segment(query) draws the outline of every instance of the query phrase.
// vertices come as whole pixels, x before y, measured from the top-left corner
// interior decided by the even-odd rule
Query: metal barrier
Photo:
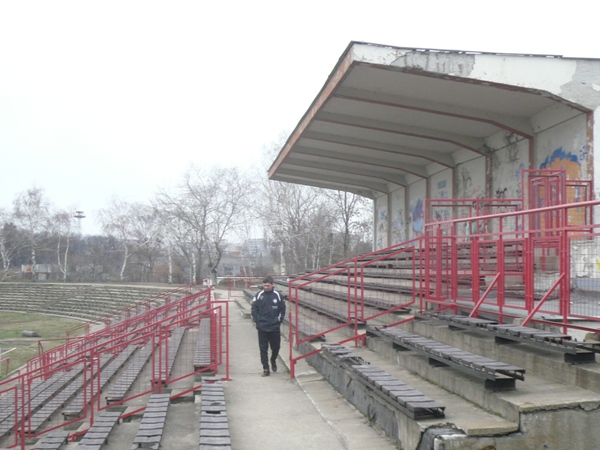
[[[155,392],[160,393],[171,384],[186,379],[190,379],[185,388],[171,393],[172,399],[201,388],[196,376],[203,373],[213,376],[224,369],[223,380],[229,380],[229,319],[228,302],[213,300],[211,288],[175,299],[165,296],[164,303],[148,309],[144,306],[142,313],[133,316],[131,308],[127,308],[122,320],[117,321],[94,333],[71,339],[61,346],[45,351],[27,365],[27,369],[0,382],[0,447],[24,449],[26,441],[85,418],[92,425],[100,412],[116,405],[126,406],[133,399]],[[198,368],[193,364],[201,321],[210,321],[210,332],[205,336],[210,340],[208,364]],[[114,393],[102,392],[111,377],[119,377],[112,387],[119,386]],[[68,414],[58,414],[56,410],[68,404],[73,405]],[[88,430],[80,430],[71,434],[69,439],[74,440]]]
[[[477,208],[486,215],[460,218],[424,224],[424,235],[416,239],[294,278],[288,284],[290,306],[289,319],[290,375],[295,376],[294,367],[296,362],[321,351],[315,349],[299,356],[294,355],[293,349],[302,344],[322,338],[342,329],[351,331],[350,337],[338,339],[337,343],[354,342],[356,346],[364,342],[363,325],[377,318],[389,326],[409,321],[412,317],[399,319],[392,314],[408,308],[417,308],[420,312],[449,310],[475,318],[482,314],[493,317],[500,323],[519,320],[523,326],[535,323],[540,327],[559,328],[563,332],[597,333],[600,322],[600,223],[593,223],[592,218],[600,219],[600,201],[586,201],[519,211],[517,206],[488,199]],[[560,198],[572,197],[574,189],[582,188],[588,193],[589,187],[571,183]],[[543,191],[554,192],[551,178],[551,187]]]
[[[411,306],[417,304],[422,293],[421,280],[423,265],[422,253],[423,239],[419,238],[404,243],[365,255],[292,279],[288,282],[289,318],[290,374],[293,379],[295,375],[295,364],[300,360],[319,352],[319,349],[295,356],[293,351],[294,347],[318,339],[322,340],[332,333],[345,329],[351,330],[351,336],[346,339],[338,340],[337,343],[353,342],[357,345],[364,341],[365,336],[361,331],[367,321],[388,316],[391,323],[397,324],[403,322],[397,320],[393,313],[407,310]],[[312,310],[313,314],[304,314],[301,310]]]
[[[451,309],[456,315],[459,311],[474,318],[483,313],[496,317],[499,322],[520,319],[523,325],[535,322],[541,325],[562,327],[565,334],[569,328],[596,333],[600,314],[597,298],[600,293],[600,224],[589,223],[589,219],[600,214],[600,201],[590,201],[451,221],[425,225],[429,262],[426,266],[426,276],[434,292],[422,299],[420,311]],[[474,223],[482,232],[468,233]],[[526,229],[509,225],[518,223],[526,224]],[[587,325],[576,324],[577,320],[591,322]]]

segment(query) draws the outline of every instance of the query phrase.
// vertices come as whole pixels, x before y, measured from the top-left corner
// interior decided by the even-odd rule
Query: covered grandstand
[[[372,394],[372,383],[402,400],[390,375],[379,373],[390,385],[351,371],[343,358],[354,358],[354,367],[363,365],[359,356],[348,356],[345,350],[314,344],[317,340],[360,347],[364,344],[410,372],[512,422],[515,427],[489,429],[484,439],[457,418],[451,420],[445,407],[434,399],[429,412],[440,419],[430,441],[447,440],[445,448],[477,448],[485,443],[497,448],[582,448],[598,439],[593,424],[599,412],[593,405],[598,392],[596,353],[600,350],[600,240],[600,208],[594,178],[600,166],[594,155],[594,137],[599,133],[600,61],[548,55],[521,55],[397,47],[351,42],[268,171],[270,179],[349,192],[374,200],[374,252],[328,268],[282,280],[292,303],[290,348],[303,347],[305,354],[290,361],[309,358],[350,398],[355,390]],[[365,413],[371,410],[405,448],[418,448],[429,425],[400,420],[377,400],[370,402],[356,401]],[[504,395],[489,391],[538,389],[549,380],[574,387],[568,406],[542,390],[527,410],[516,394],[507,412]],[[562,427],[581,429],[582,442],[570,442],[553,431]],[[419,363],[421,357],[433,366],[468,372],[467,378],[434,371]],[[485,388],[472,390],[470,377],[485,377]],[[561,414],[547,414],[552,408],[563,410]],[[418,409],[400,405],[414,414]]]

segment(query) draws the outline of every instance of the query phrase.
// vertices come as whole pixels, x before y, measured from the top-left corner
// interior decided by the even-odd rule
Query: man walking
[[[252,303],[251,312],[252,318],[258,331],[258,339],[260,352],[260,356],[263,369],[262,376],[270,376],[269,365],[268,348],[271,347],[271,356],[270,360],[272,372],[277,372],[277,358],[280,348],[281,340],[280,329],[280,325],[284,319],[286,310],[285,302],[283,297],[278,291],[274,290],[274,284],[272,276],[266,276],[263,280],[263,289],[255,295]]]

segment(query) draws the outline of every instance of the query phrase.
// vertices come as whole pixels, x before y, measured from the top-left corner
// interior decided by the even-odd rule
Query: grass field
[[[3,312],[0,315],[0,349],[2,353],[2,358],[10,358],[9,365],[9,371],[14,371],[23,365],[31,358],[38,356],[38,341],[43,340],[44,351],[64,343],[63,339],[45,342],[46,339],[65,338],[67,330],[81,324],[78,320],[38,314]],[[40,337],[27,338],[22,335],[24,330],[35,331]],[[4,360],[0,365],[0,377],[6,375],[7,364]]]

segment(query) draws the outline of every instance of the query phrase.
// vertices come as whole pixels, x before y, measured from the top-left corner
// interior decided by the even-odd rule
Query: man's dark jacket
[[[254,297],[251,309],[252,318],[258,330],[267,332],[278,331],[281,323],[285,319],[286,305],[283,296],[279,292],[274,290],[270,291],[260,290]]]

